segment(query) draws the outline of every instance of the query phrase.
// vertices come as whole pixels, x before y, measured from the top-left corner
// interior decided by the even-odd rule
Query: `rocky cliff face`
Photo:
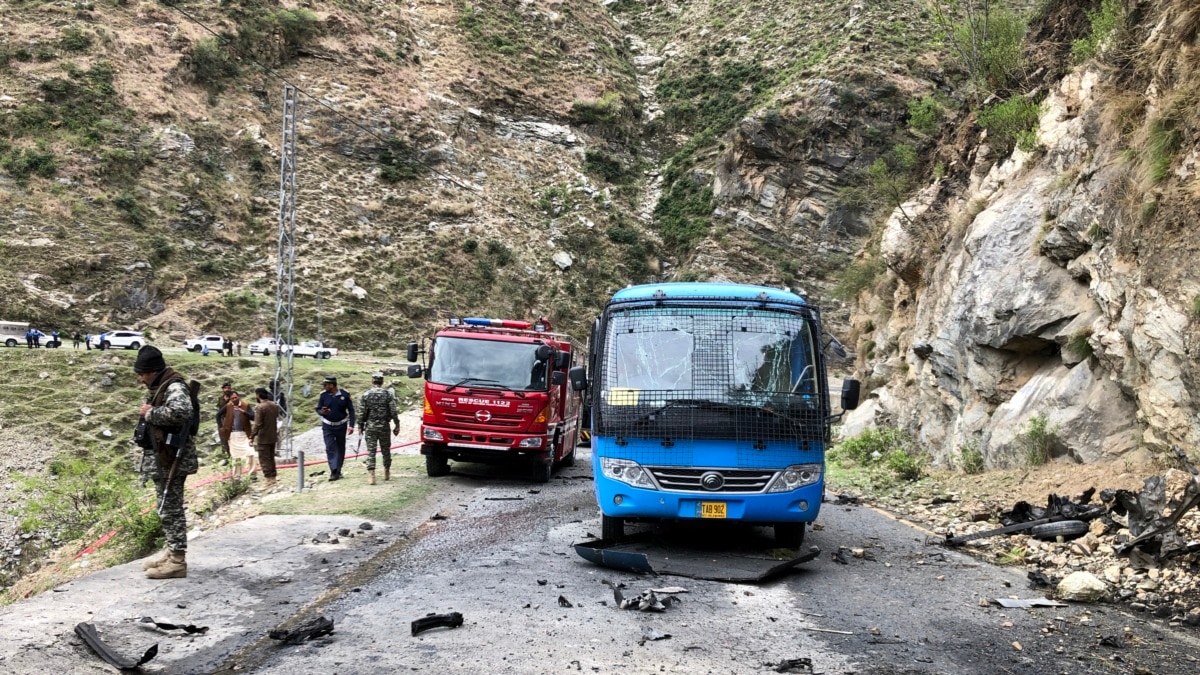
[[[1200,440],[1196,417],[1197,262],[1193,220],[1200,183],[1196,118],[1177,106],[1195,97],[1198,11],[1188,3],[1161,3],[1155,7],[1139,4],[1126,34],[1108,48],[1126,52],[1104,64],[1088,63],[1049,83],[1038,126],[1036,150],[993,158],[985,140],[968,158],[969,173],[959,186],[931,184],[907,205],[908,214],[935,214],[916,223],[896,212],[887,224],[879,251],[896,281],[894,292],[865,298],[857,322],[865,339],[876,345],[870,358],[860,350],[860,365],[875,387],[869,404],[851,418],[850,429],[881,419],[917,430],[940,464],[951,464],[965,446],[981,450],[990,466],[1012,466],[1026,462],[1022,441],[1038,423],[1050,433],[1051,455],[1086,462],[1116,459],[1139,449],[1153,453],[1175,443],[1191,448]],[[1154,178],[1146,175],[1156,147],[1145,140],[1169,127],[1169,168]]]

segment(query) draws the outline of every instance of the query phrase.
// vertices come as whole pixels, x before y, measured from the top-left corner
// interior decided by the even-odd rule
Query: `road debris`
[[[157,643],[147,649],[139,660],[135,661],[118,654],[101,640],[95,628],[92,624],[84,622],[76,625],[74,629],[75,634],[79,637],[105,662],[121,670],[133,670],[148,662],[158,655],[158,647]]]
[[[1126,554],[1137,548],[1156,556],[1160,561],[1172,556],[1200,551],[1200,545],[1190,543],[1177,531],[1176,526],[1185,514],[1200,504],[1200,474],[1179,446],[1172,446],[1173,453],[1192,476],[1180,494],[1168,496],[1168,482],[1171,477],[1170,471],[1166,476],[1147,478],[1144,482],[1144,490],[1138,493],[1122,490],[1112,492],[1113,514],[1126,516],[1128,529],[1134,537],[1118,549],[1118,554]],[[1168,517],[1162,516],[1165,508],[1172,514]]]
[[[999,528],[957,536],[951,531],[947,531],[944,546],[957,546],[967,542],[999,535],[1019,533],[1041,526],[1064,521],[1089,521],[1105,515],[1106,507],[1088,504],[1096,488],[1091,488],[1079,497],[1079,503],[1075,503],[1065,497],[1053,494],[1049,495],[1046,509],[1041,509],[1023,501],[1017,502],[1012,509],[1001,514],[1000,519],[1003,526]]]
[[[206,626],[196,626],[191,624],[185,625],[181,625],[155,621],[152,617],[146,616],[139,620],[140,623],[153,624],[156,628],[167,631],[176,630],[182,630],[189,634],[205,634],[210,628]]]
[[[673,636],[668,633],[664,633],[649,627],[642,626],[641,631],[642,638],[639,642],[639,644],[643,644],[647,641],[655,641],[669,639]]]
[[[334,621],[323,616],[319,616],[308,620],[293,629],[276,629],[269,631],[268,637],[281,642],[282,645],[297,645],[309,640],[334,633]]]
[[[453,612],[446,614],[429,614],[424,617],[415,620],[411,622],[411,635],[415,637],[419,634],[428,630],[439,627],[453,628],[457,628],[462,626],[464,622],[462,613],[457,612]]]
[[[774,672],[781,673],[813,673],[813,668],[812,659],[805,657],[790,659],[782,661],[777,664],[765,664],[769,667],[773,667]]]
[[[1018,599],[1014,598],[996,598],[994,602],[1005,608],[1022,608],[1027,609],[1035,607],[1064,607],[1069,605],[1065,603],[1045,598]]]
[[[810,627],[802,626],[801,629],[816,632],[836,634],[845,635],[854,635],[853,631],[844,631],[831,629],[827,629],[815,627]]]
[[[649,532],[616,541],[600,539],[577,544],[573,547],[579,555],[592,562],[613,569],[642,574],[660,574],[728,582],[760,582],[786,572],[797,565],[814,559],[820,555],[820,548],[813,547],[803,554],[788,550],[789,557],[782,560],[765,550],[687,546],[664,542]]]
[[[560,607],[571,608],[575,606],[563,595],[558,596],[558,603]]]

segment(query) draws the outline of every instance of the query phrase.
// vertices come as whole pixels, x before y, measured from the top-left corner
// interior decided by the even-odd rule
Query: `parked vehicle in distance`
[[[91,336],[91,345],[102,350],[116,348],[120,348],[137,350],[148,342],[142,332],[122,330],[120,331],[107,331]]]
[[[26,343],[26,334],[30,327],[29,323],[21,322],[0,321],[0,342],[8,347],[24,346]]]
[[[220,335],[206,335],[186,340],[184,340],[184,348],[189,351],[198,353],[202,351],[204,346],[208,346],[210,351],[221,352],[223,349],[225,339]]]
[[[319,341],[307,341],[299,344],[292,348],[293,357],[299,357],[306,356],[318,359],[328,359],[337,355],[338,350]]]
[[[249,352],[251,355],[260,354],[267,356],[277,353],[280,349],[279,345],[276,339],[272,337],[263,337],[256,340],[249,345]],[[286,351],[286,345],[284,349]]]

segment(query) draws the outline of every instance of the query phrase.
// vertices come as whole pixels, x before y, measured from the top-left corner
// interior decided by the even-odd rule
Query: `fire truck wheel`
[[[612,541],[620,540],[624,538],[624,519],[617,517],[612,517],[602,514],[602,532],[601,536],[603,540]]]
[[[560,467],[566,468],[573,467],[575,463],[576,455],[576,451],[572,447],[568,454],[560,460]]]
[[[450,471],[448,461],[448,459],[444,456],[431,453],[425,455],[427,476],[432,477],[439,477],[447,475]]]
[[[532,480],[536,483],[549,483],[551,476],[553,467],[553,463],[547,458],[546,462],[540,459],[534,460],[532,467]]]
[[[774,531],[775,541],[778,546],[785,548],[796,549],[800,548],[805,537],[805,523],[801,522],[797,523],[791,522],[785,523],[775,523],[773,527]]]

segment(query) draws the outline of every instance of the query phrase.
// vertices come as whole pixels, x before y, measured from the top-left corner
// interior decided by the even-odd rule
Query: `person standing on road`
[[[78,350],[81,340],[81,336],[79,332],[75,331],[73,335],[73,348]]]
[[[91,337],[90,333],[84,335],[84,341],[85,349],[89,351],[91,350]]]
[[[223,456],[221,461],[228,463],[231,458],[229,442],[229,435],[224,428],[224,418],[226,413],[226,409],[231,398],[232,388],[231,382],[226,381],[221,386],[221,393],[217,402],[216,423],[219,438],[221,443]]]
[[[144,443],[139,443],[144,449],[140,469],[143,477],[153,480],[161,503],[160,516],[168,549],[162,557],[146,561],[143,565],[147,577],[155,580],[187,577],[187,534],[186,513],[183,502],[185,477],[198,472],[198,460],[190,428],[192,424],[193,405],[188,385],[182,376],[167,366],[160,350],[148,344],[139,350],[133,368],[140,382],[151,392],[139,409],[139,416],[146,421]],[[182,441],[182,447],[171,446]]]
[[[248,474],[254,475],[255,469],[255,452],[249,439],[254,412],[246,401],[242,401],[237,391],[230,391],[229,400],[225,408],[221,426],[221,430],[228,439],[229,448],[233,466],[233,475],[237,478],[242,472],[242,464],[246,465]]]
[[[382,455],[384,470],[384,481],[390,480],[391,453],[390,454],[391,436],[389,422],[399,432],[398,415],[394,399],[390,393],[382,387],[384,378],[382,373],[375,373],[372,377],[372,387],[362,395],[359,406],[361,410],[360,423],[361,431],[365,436],[366,444],[368,480],[369,485],[376,485],[376,466],[375,457],[377,444]]]
[[[323,383],[324,391],[320,396],[315,409],[322,421],[323,434],[330,474],[330,481],[340,480],[342,476],[342,468],[345,457],[347,434],[353,434],[355,425],[355,411],[352,398],[348,392],[338,387],[337,380],[335,376],[325,376]]]
[[[277,469],[275,461],[278,432],[277,425],[279,413],[279,408],[271,399],[271,393],[266,389],[261,387],[256,390],[257,404],[253,414],[253,423],[250,433],[250,437],[254,445],[263,474],[265,489],[275,485],[277,476]]]

